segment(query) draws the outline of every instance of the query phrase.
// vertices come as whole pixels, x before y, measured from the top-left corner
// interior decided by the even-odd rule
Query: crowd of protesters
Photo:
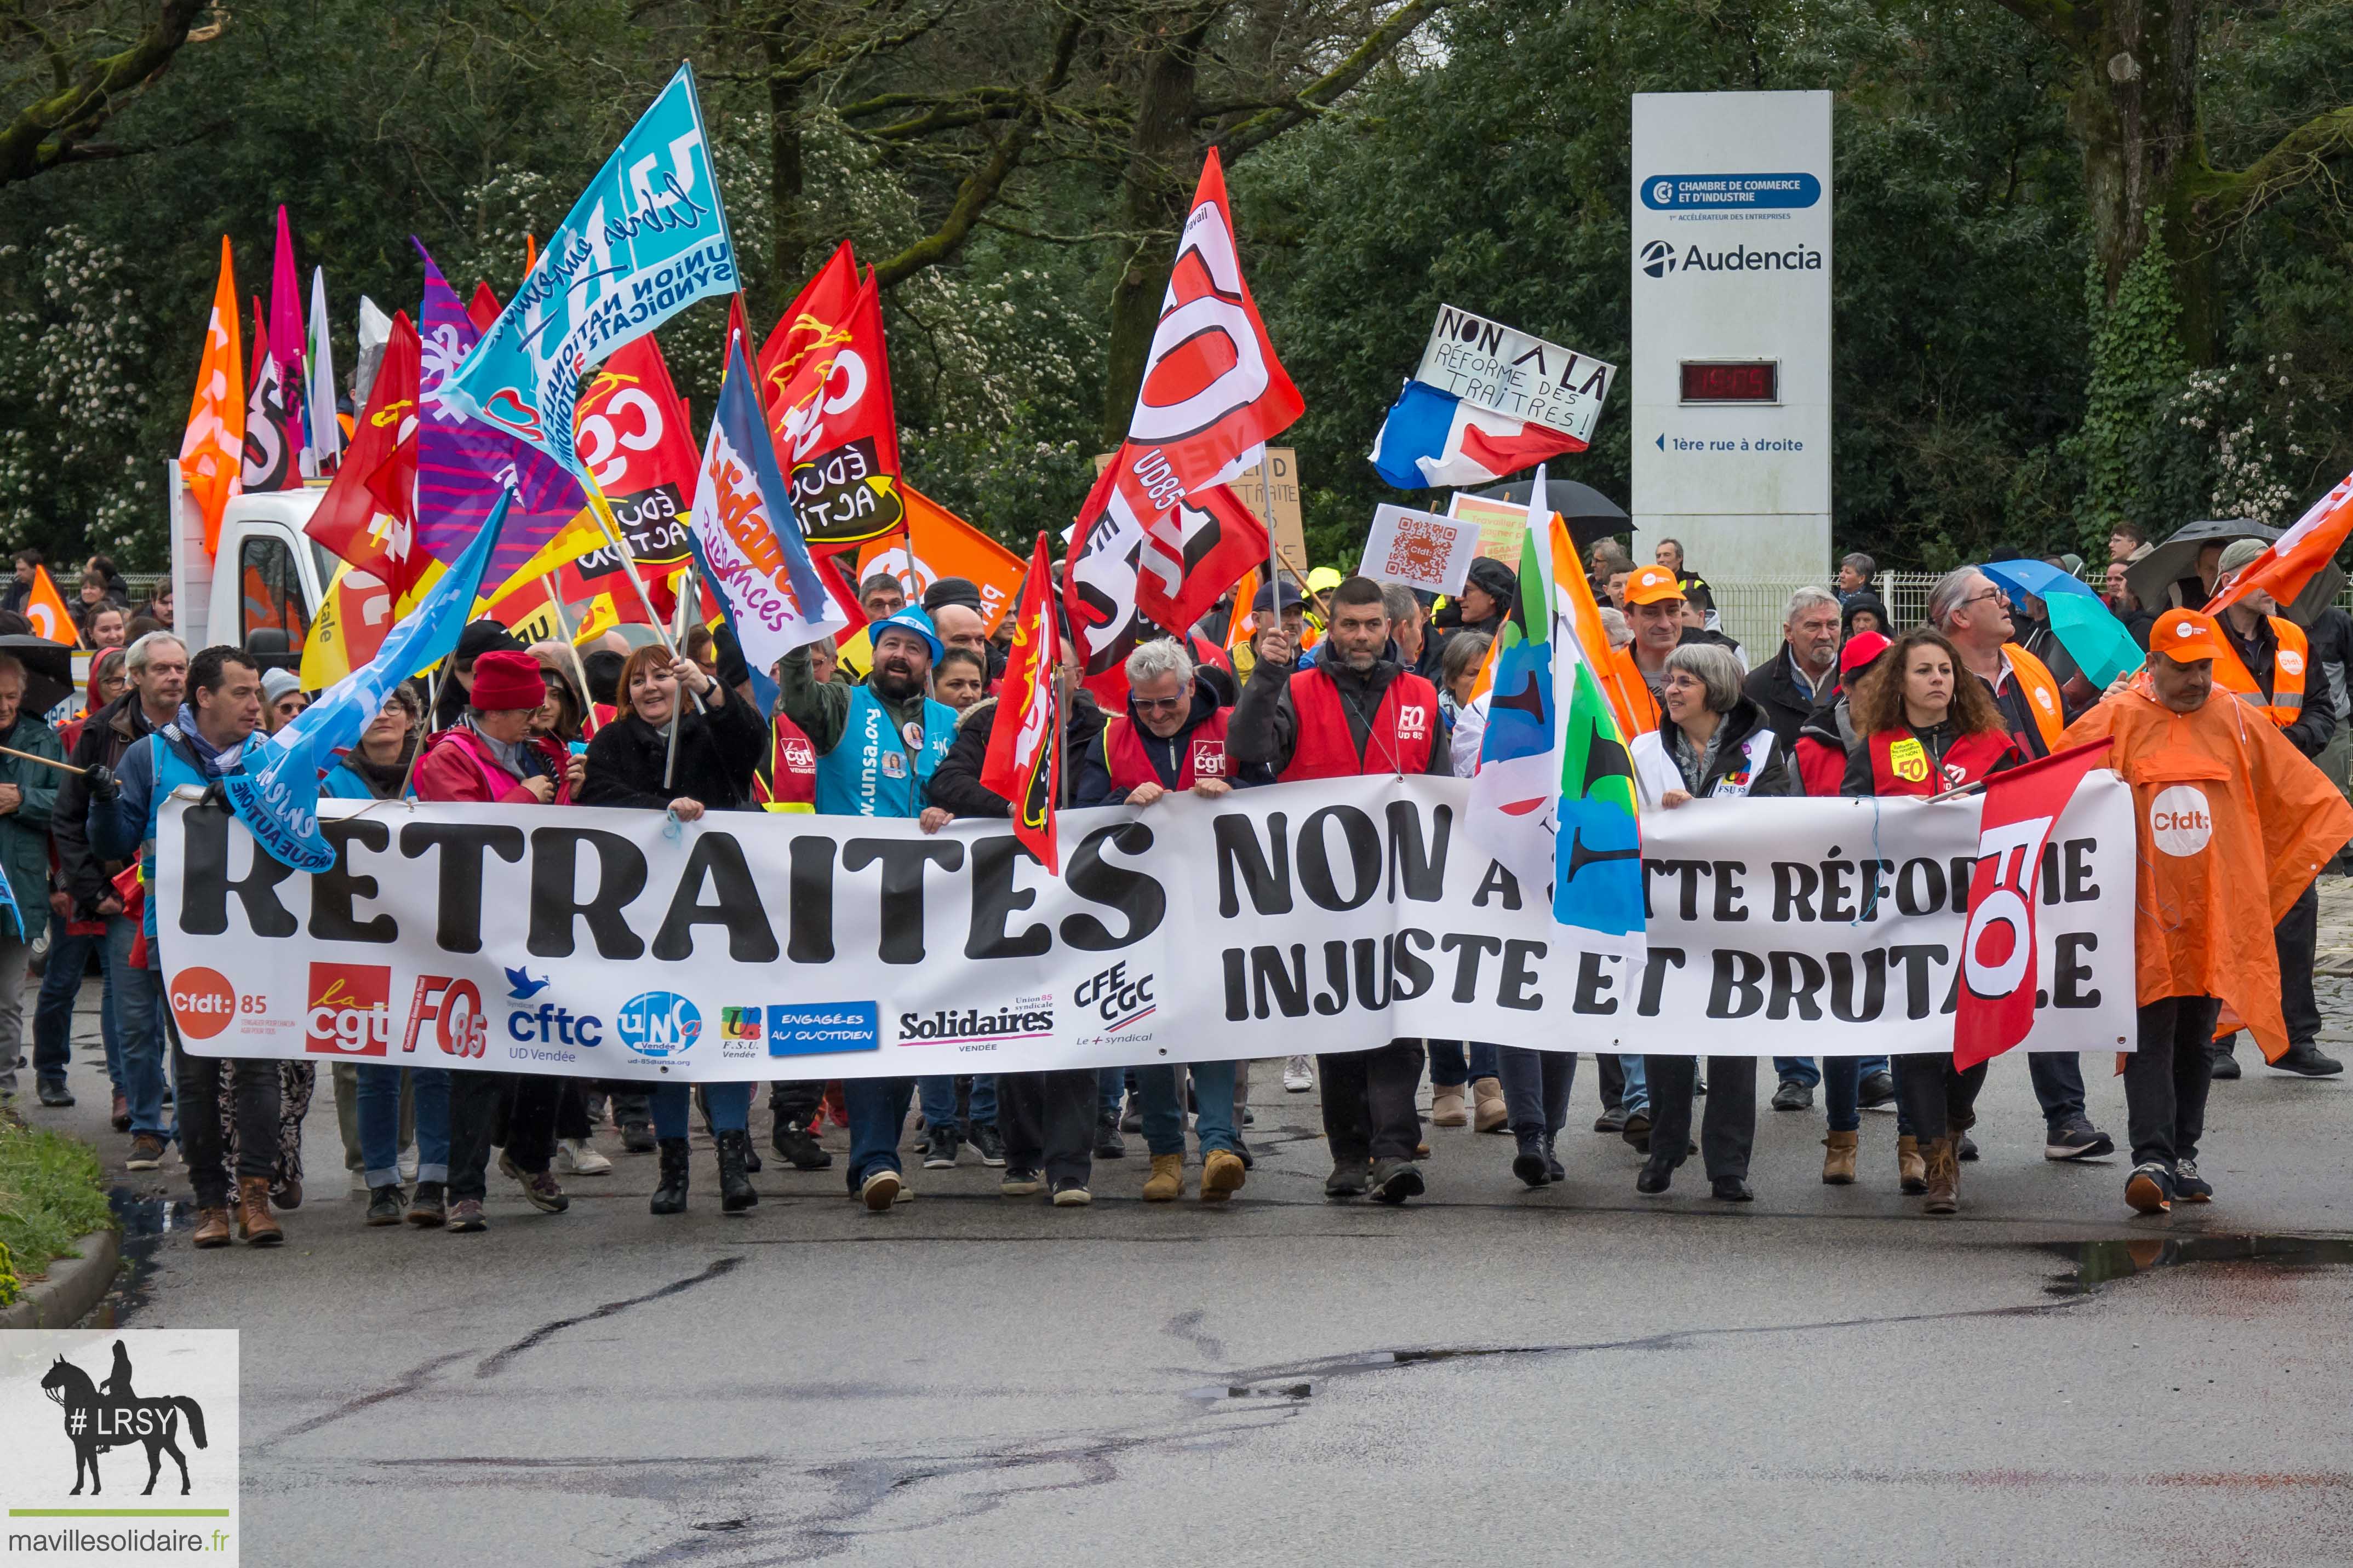
[[[2137,792],[2162,784],[2187,752],[2231,815],[2236,868],[2199,883],[2194,921],[2143,849],[2141,942],[2192,978],[2221,963],[2276,963],[2289,1046],[2274,1068],[2327,1077],[2313,986],[2316,868],[2353,833],[2353,814],[2312,760],[2342,759],[2353,698],[2353,622],[2332,607],[2301,626],[2257,594],[2211,618],[2198,608],[2261,552],[2253,541],[2220,543],[2151,605],[2126,581],[2148,541],[2119,528],[2103,581],[2108,603],[2147,654],[2144,668],[2094,690],[2032,602],[1966,566],[1933,584],[1921,626],[1897,626],[1867,555],[1845,556],[1831,584],[1788,595],[1777,649],[1744,649],[1672,539],[1640,567],[1614,538],[1592,552],[1592,588],[1635,714],[1630,753],[1642,811],[1743,796],[1925,795],[1971,784],[2096,734]],[[984,781],[1011,624],[992,629],[976,587],[948,579],[915,602],[887,574],[860,584],[863,632],[782,659],[768,712],[731,637],[697,631],[677,653],[659,644],[524,645],[495,622],[470,625],[434,684],[400,687],[322,787],[336,798],[644,809],[689,824],[712,812],[792,811],[912,819],[924,831],[1010,811]],[[171,633],[169,591],[131,611],[111,562],[91,558],[75,614],[98,654],[69,723],[25,711],[26,666],[0,652],[0,848],[23,928],[0,944],[0,1100],[16,1100],[28,962],[46,933],[28,1063],[41,1106],[70,1106],[69,1026],[86,974],[101,974],[100,1037],[127,1170],[159,1171],[175,1142],[197,1205],[195,1246],[275,1245],[304,1195],[303,1121],[315,1087],[311,1064],[189,1055],[164,1003],[153,882],[156,815],[174,787],[208,784],[241,768],[248,739],[289,723],[309,699],[281,655],[185,646]],[[1074,686],[1063,714],[1066,804],[1151,810],[1164,799],[1350,775],[1473,773],[1485,714],[1480,678],[1521,596],[1511,568],[1482,557],[1452,600],[1323,570],[1134,649],[1117,712]],[[1230,1202],[1252,1169],[1249,1061],[971,1076],[776,1082],[766,1090],[770,1152],[798,1172],[839,1169],[848,1194],[879,1215],[913,1199],[911,1168],[997,1167],[1004,1194],[1080,1207],[1140,1135],[1146,1202],[1184,1196],[1191,1131],[1198,1202]],[[722,1213],[759,1203],[750,1083],[665,1086],[360,1063],[332,1067],[343,1166],[365,1225],[485,1231],[491,1163],[541,1213],[567,1210],[564,1182],[609,1174],[613,1152],[655,1156],[654,1214],[688,1209],[694,1121],[710,1133]],[[1467,1127],[1509,1141],[1511,1175],[1530,1188],[1557,1184],[1577,1053],[1399,1038],[1284,1059],[1282,1089],[1321,1091],[1330,1197],[1401,1204],[1426,1191],[1430,1127]],[[1985,1066],[1957,1071],[1949,1052],[1772,1061],[1771,1110],[1824,1113],[1824,1184],[1863,1181],[1862,1110],[1894,1110],[1892,1182],[1934,1214],[1955,1213]],[[1641,1154],[1635,1191],[1662,1194],[1695,1154],[1716,1200],[1749,1202],[1759,1061],[1664,1053],[1595,1057],[1602,1132]],[[2188,979],[2151,999],[2144,951],[2138,1048],[2126,1070],[2132,1206],[2150,1212],[2213,1195],[2197,1163],[2208,1083],[2241,1074],[2213,997]],[[2027,1058],[2050,1161],[2099,1160],[2117,1147],[2088,1117],[2079,1057],[2048,1050]],[[23,552],[3,633],[41,562]]]

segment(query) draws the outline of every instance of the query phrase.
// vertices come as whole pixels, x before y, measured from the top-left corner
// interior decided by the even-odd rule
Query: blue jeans
[[[356,1110],[365,1182],[372,1188],[396,1184],[402,1073],[410,1073],[415,1106],[415,1131],[418,1153],[417,1181],[448,1183],[450,1140],[450,1069],[397,1067],[358,1062]]]
[[[753,1086],[747,1081],[710,1083],[702,1086],[711,1126],[714,1131],[746,1131]],[[652,1089],[650,1096],[653,1128],[658,1139],[684,1139],[689,1136],[691,1086],[682,1083],[665,1083]]]
[[[2049,1127],[2054,1130],[2085,1115],[2085,1087],[2077,1052],[2029,1052],[2028,1057],[2031,1080]]]
[[[71,1058],[70,1034],[72,1014],[90,955],[97,952],[104,978],[100,1020],[110,1081],[121,1088],[120,1043],[115,1007],[117,956],[103,932],[82,935],[66,933],[63,921],[53,921],[45,970],[33,1016],[33,1062],[38,1082],[62,1083]]]
[[[1125,1091],[1127,1074],[1133,1069],[1125,1068],[1106,1068],[1098,1070],[1098,1119],[1118,1116]]]
[[[855,1194],[868,1175],[876,1170],[903,1171],[898,1147],[913,1092],[914,1079],[903,1078],[856,1078],[843,1080],[843,1102],[849,1123],[851,1145],[846,1173],[849,1189]]]
[[[1474,1079],[1500,1078],[1499,1048],[1490,1042],[1467,1042],[1461,1041],[1430,1039],[1427,1041],[1430,1081],[1433,1087],[1460,1087]]]
[[[1646,1057],[1640,1055],[1622,1055],[1619,1058],[1623,1074],[1620,1106],[1621,1113],[1630,1117],[1638,1113],[1648,1115],[1651,1100],[1647,1077]]]
[[[1184,1078],[1189,1068],[1197,1107],[1195,1130],[1202,1153],[1219,1148],[1240,1154],[1240,1145],[1234,1115],[1235,1065],[1233,1061],[1146,1066],[1135,1068],[1144,1136],[1152,1156],[1185,1153]]]
[[[926,1129],[947,1129],[962,1142],[969,1138],[971,1127],[959,1121],[956,1109],[955,1078],[946,1075],[926,1075],[916,1079],[919,1109]],[[994,1124],[997,1120],[997,1079],[994,1074],[973,1075],[967,1114],[970,1125]]]
[[[1810,1089],[1824,1082],[1824,1073],[1837,1070],[1835,1065],[1841,1058],[1823,1058],[1830,1066],[1819,1069],[1813,1058],[1775,1058],[1774,1063],[1778,1081],[1798,1083]],[[1883,1057],[1842,1058],[1857,1064],[1857,1080],[1873,1074],[1893,1072],[1890,1058]]]
[[[111,949],[119,939],[117,1015],[121,1089],[128,1102],[133,1136],[143,1133],[168,1140],[175,1134],[163,1121],[166,1043],[162,1016],[162,978],[157,970],[130,964],[126,960],[138,930],[129,920],[110,921],[109,941]]]

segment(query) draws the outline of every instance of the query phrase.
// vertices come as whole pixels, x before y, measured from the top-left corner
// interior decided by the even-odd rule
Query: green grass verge
[[[52,1258],[77,1256],[76,1245],[82,1237],[114,1224],[102,1185],[103,1171],[96,1152],[84,1143],[49,1131],[18,1129],[0,1122],[0,1306],[15,1300],[24,1281],[43,1278]]]

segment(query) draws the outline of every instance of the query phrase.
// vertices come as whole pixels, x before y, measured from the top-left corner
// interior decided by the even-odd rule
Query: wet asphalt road
[[[1576,1089],[1564,1185],[1527,1194],[1509,1176],[1507,1139],[1433,1129],[1430,1196],[1402,1211],[1326,1204],[1316,1097],[1283,1095],[1271,1063],[1256,1074],[1258,1170],[1229,1209],[1141,1204],[1142,1154],[1099,1167],[1093,1208],[1064,1212],[997,1197],[995,1172],[915,1173],[919,1201],[874,1217],[845,1200],[838,1173],[764,1172],[750,1217],[721,1217],[703,1138],[687,1216],[649,1216],[653,1158],[619,1154],[612,1176],[569,1179],[570,1214],[538,1215],[495,1173],[486,1236],[364,1229],[336,1171],[340,1148],[324,1082],[308,1124],[311,1192],[279,1252],[190,1250],[180,1166],[121,1181],[142,1223],[170,1215],[116,1306],[124,1324],[243,1329],[247,1563],[2345,1563],[2353,1546],[2353,1267],[2279,1257],[2280,1237],[2353,1238],[2353,1082],[2295,1080],[2261,1069],[2216,1089],[2204,1168],[2221,1190],[2211,1209],[2140,1220],[2121,1205],[2125,1162],[2049,1165],[2022,1062],[1995,1065],[1957,1219],[1928,1221],[1894,1190],[1892,1115],[1866,1114],[1862,1185],[1820,1184],[1820,1113],[1761,1113],[1754,1205],[1715,1204],[1694,1165],[1663,1200],[1633,1194],[1634,1153],[1588,1128],[1597,1110],[1588,1061]],[[79,1109],[32,1113],[94,1137],[118,1173],[125,1140],[104,1131],[101,1075],[78,1062]],[[2094,1073],[2094,1119],[2122,1134],[2121,1085]]]

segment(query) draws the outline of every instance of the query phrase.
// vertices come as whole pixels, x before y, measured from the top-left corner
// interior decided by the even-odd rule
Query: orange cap
[[[2214,621],[2200,612],[2178,606],[2164,613],[2151,627],[2148,645],[2151,652],[2159,653],[2179,664],[2217,658],[2223,649]]]
[[[1630,579],[1625,589],[1626,602],[1629,605],[1681,600],[1685,596],[1675,574],[1662,566],[1647,565],[1635,572]]]

